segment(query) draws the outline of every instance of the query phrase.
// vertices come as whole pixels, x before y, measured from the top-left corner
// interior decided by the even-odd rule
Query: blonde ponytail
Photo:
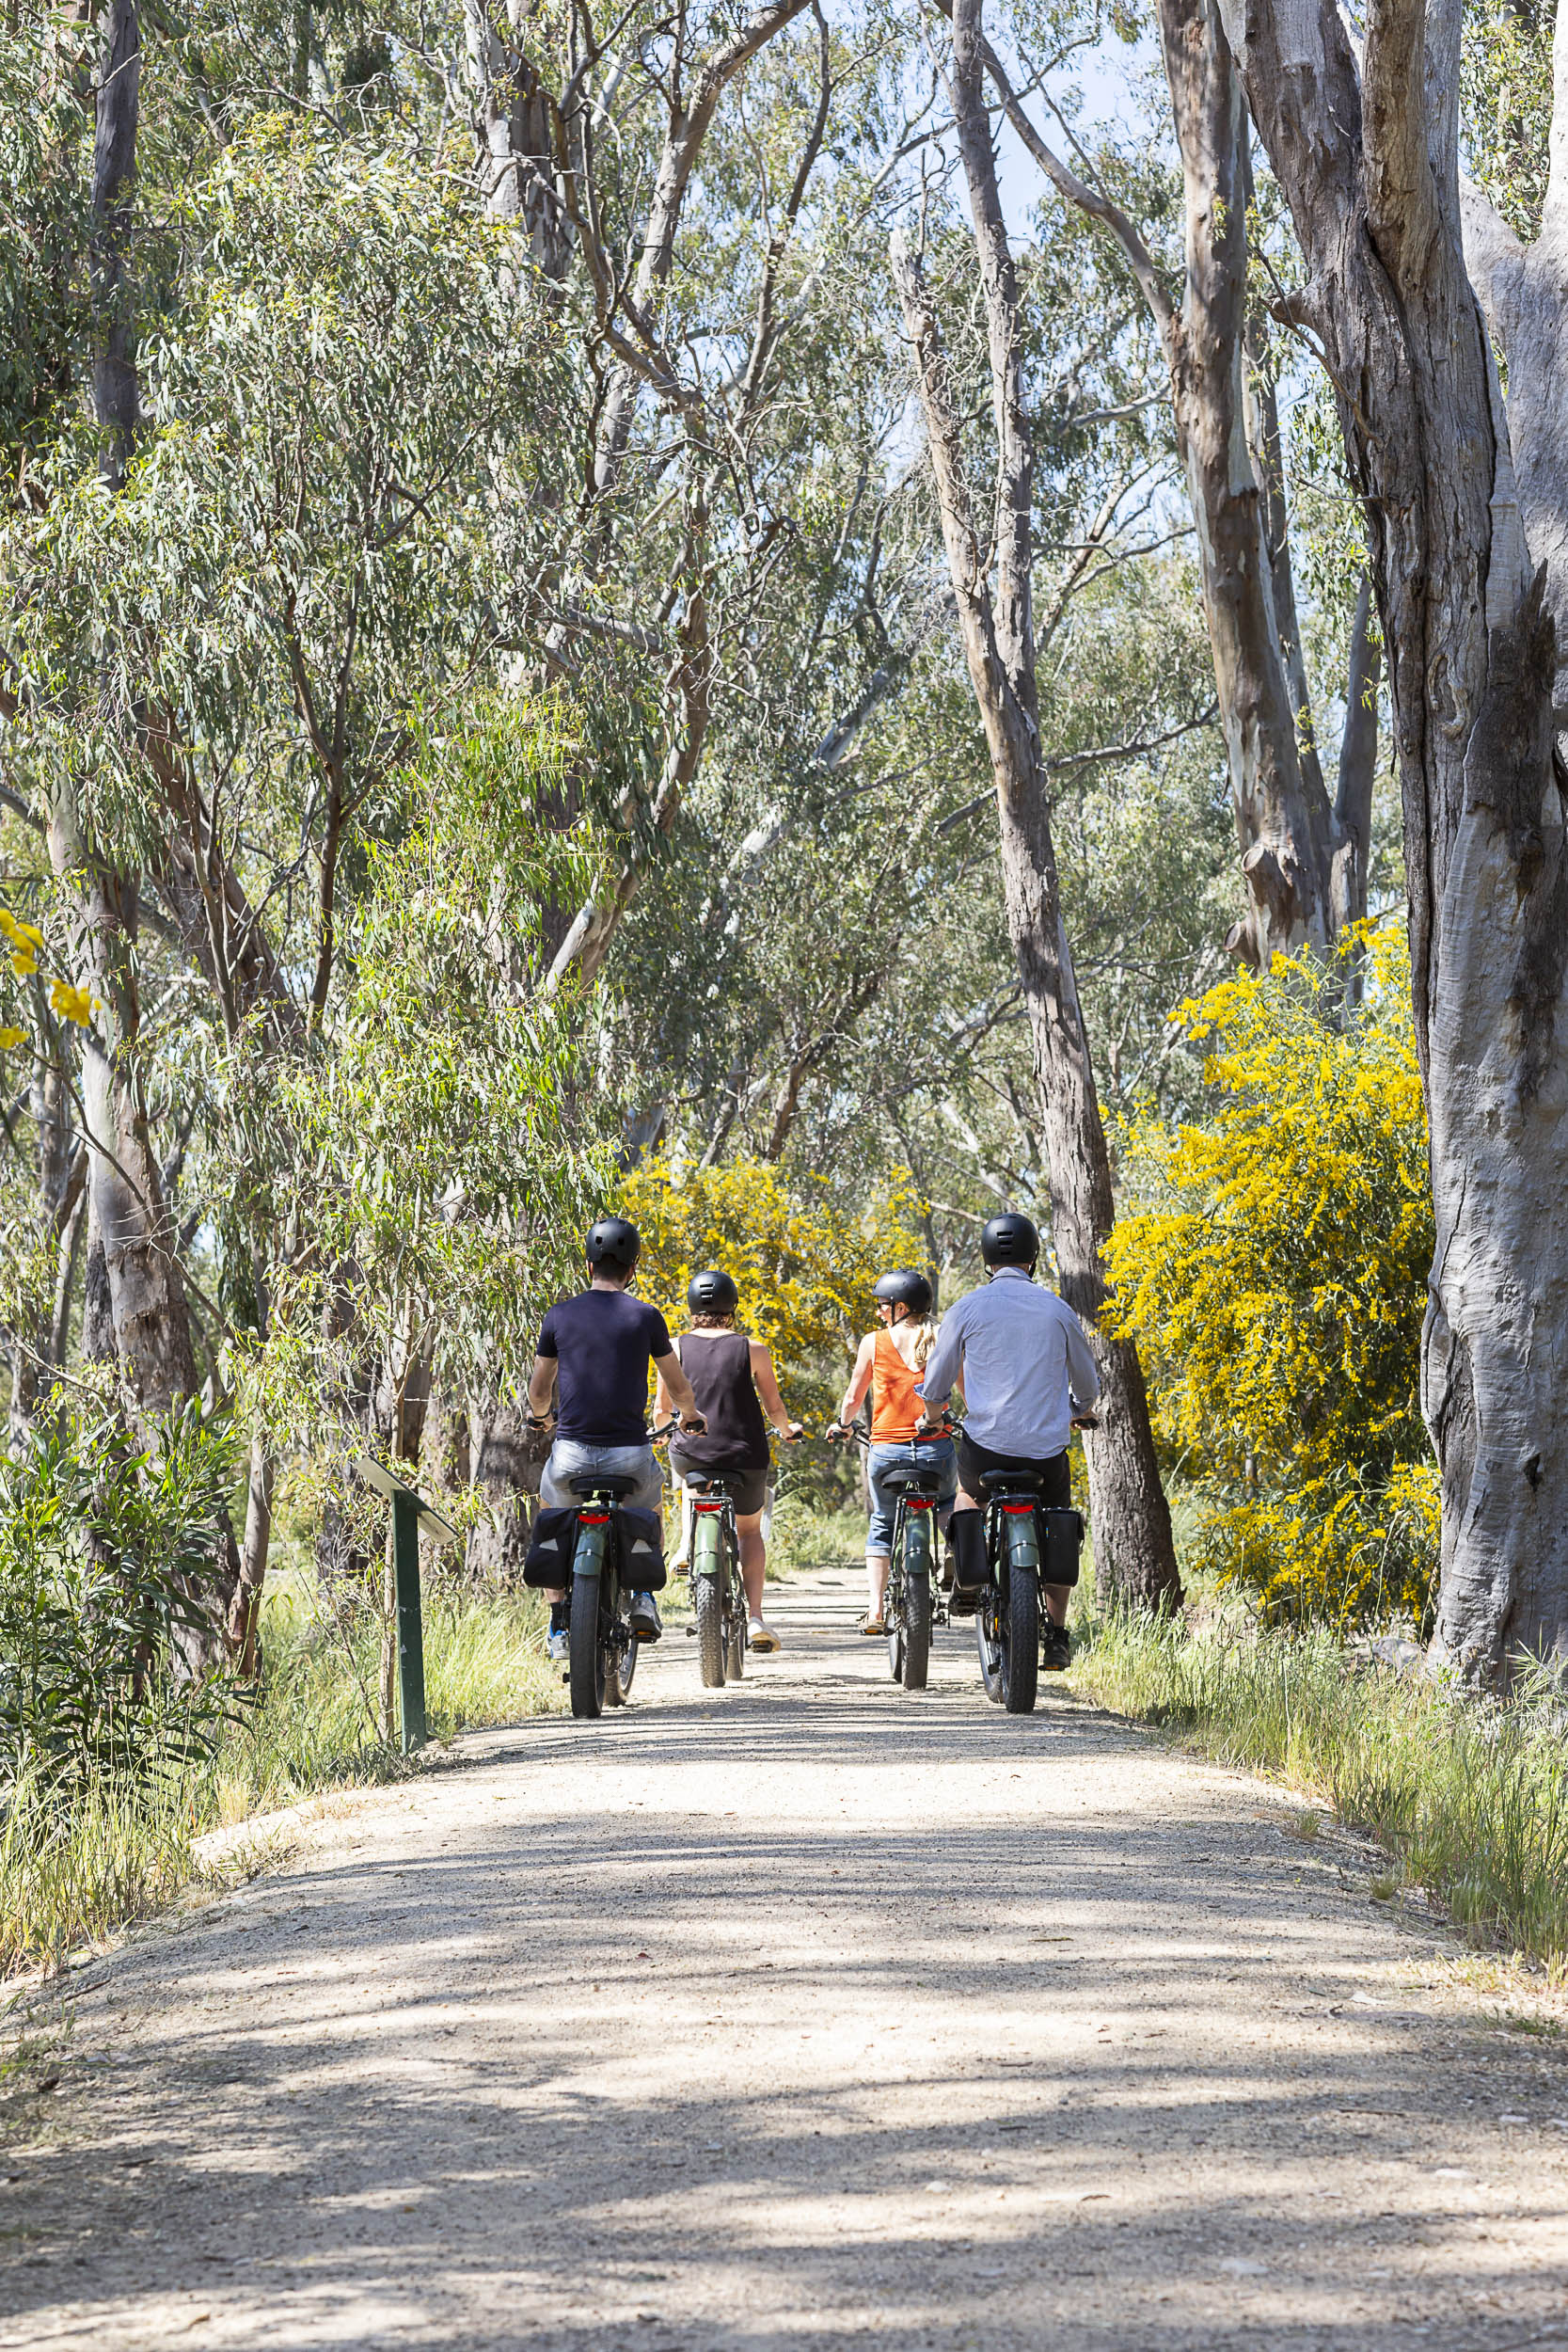
[[[938,1335],[938,1325],[928,1319],[916,1325],[908,1326],[911,1347],[909,1360],[916,1371],[924,1372],[935,1346]]]

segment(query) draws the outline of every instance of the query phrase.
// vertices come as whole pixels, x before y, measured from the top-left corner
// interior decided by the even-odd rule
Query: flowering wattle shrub
[[[1425,1624],[1437,1561],[1438,1482],[1419,1408],[1419,1345],[1433,1241],[1423,1102],[1414,1043],[1406,943],[1398,931],[1370,929],[1347,945],[1330,976],[1309,953],[1229,980],[1179,1009],[1192,1038],[1208,1041],[1212,1119],[1170,1132],[1147,1120],[1127,1130],[1124,1182],[1132,1195],[1107,1248],[1121,1328],[1137,1340],[1153,1390],[1161,1441],[1206,1500],[1196,1563],[1258,1594],[1268,1614],[1344,1624],[1406,1615]],[[1359,959],[1360,1002],[1343,1006]]]

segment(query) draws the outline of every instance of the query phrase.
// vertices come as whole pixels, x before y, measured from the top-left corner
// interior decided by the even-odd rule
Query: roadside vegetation
[[[232,1875],[232,1860],[203,1864],[198,1844],[204,1834],[280,1810],[325,1791],[394,1778],[416,1769],[384,1735],[376,1708],[382,1629],[374,1612],[361,1605],[328,1612],[287,1576],[268,1597],[261,1615],[265,1676],[258,1689],[227,1688],[220,1711],[194,1705],[145,1740],[132,1769],[87,1765],[65,1791],[43,1765],[29,1759],[10,1782],[0,1827],[0,1977],[54,1963],[69,1949],[155,1914],[203,1875]],[[532,1596],[464,1594],[438,1583],[426,1591],[424,1614],[427,1704],[432,1740],[559,1708],[562,1694],[543,1650],[544,1612]]]
[[[1353,1646],[1330,1627],[1270,1627],[1233,1603],[1192,1624],[1097,1609],[1086,1591],[1074,1621],[1082,1647],[1072,1677],[1074,1687],[1123,1715],[1159,1726],[1221,1762],[1276,1776],[1383,1844],[1397,1867],[1386,1883],[1391,1893],[1401,1883],[1428,1891],[1473,1941],[1546,1963],[1559,1975],[1568,1966],[1568,1695],[1560,1680],[1538,1669],[1527,1675],[1508,1704],[1391,1670]]]

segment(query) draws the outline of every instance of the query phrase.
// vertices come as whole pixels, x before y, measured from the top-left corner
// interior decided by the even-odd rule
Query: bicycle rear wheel
[[[902,1607],[903,1649],[902,1677],[903,1688],[912,1691],[927,1688],[932,1608],[928,1514],[911,1515],[906,1522]]]
[[[1037,1701],[1040,1634],[1040,1599],[1037,1574],[1015,1566],[1010,1573],[1003,1631],[1003,1701],[1007,1712],[1017,1714],[1033,1711]]]
[[[573,1717],[582,1719],[598,1719],[605,1704],[605,1648],[600,1630],[600,1586],[598,1575],[574,1575],[571,1591],[568,1648],[568,1677]]]

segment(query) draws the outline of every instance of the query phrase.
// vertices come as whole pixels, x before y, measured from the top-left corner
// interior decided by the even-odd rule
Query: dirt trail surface
[[[844,1575],[785,1587],[775,1608],[787,1647],[723,1693],[700,1691],[693,1644],[674,1632],[642,1661],[633,1707],[595,1726],[551,1719],[464,1741],[462,1764],[376,1793],[317,1827],[291,1867],[90,1971],[48,2140],[11,2154],[1,2205],[0,2345],[550,2346],[784,2352],[870,2343],[950,2347],[1392,2347],[1423,2342],[1454,2352],[1568,2344],[1568,2063],[1559,2046],[1499,2031],[1445,1974],[1448,1940],[1373,1903],[1343,1849],[1290,1836],[1279,1792],[1188,1759],[1052,1689],[1034,1718],[1008,1719],[982,1699],[967,1629],[940,1634],[929,1693],[896,1693],[880,1645],[854,1640],[855,1581]]]

